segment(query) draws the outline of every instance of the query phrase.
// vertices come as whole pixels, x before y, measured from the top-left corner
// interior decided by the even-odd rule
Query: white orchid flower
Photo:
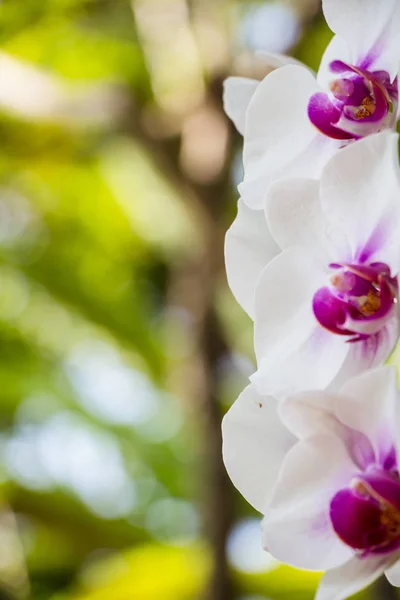
[[[228,79],[225,88],[225,109],[244,136],[244,181],[239,187],[243,200],[252,208],[263,208],[270,184],[278,179],[303,176],[318,179],[322,169],[332,155],[349,143],[385,129],[396,129],[398,102],[398,73],[400,62],[400,3],[396,0],[385,0],[378,4],[375,0],[323,0],[323,10],[329,26],[335,34],[324,55],[316,79],[309,70],[296,64],[289,64],[286,57],[274,63],[284,65],[271,73],[260,83],[242,78]]]
[[[263,522],[263,545],[278,560],[299,568],[326,572],[317,591],[316,600],[343,600],[362,589],[384,573],[393,585],[400,586],[400,485],[399,469],[400,443],[399,432],[400,400],[394,367],[385,366],[362,374],[351,380],[336,394],[325,391],[304,392],[282,401],[279,405],[271,399],[260,396],[253,386],[247,388],[225,417],[223,423],[223,450],[225,465],[234,484],[249,502],[266,517]]]
[[[259,246],[260,233],[254,234],[251,218],[233,245],[228,243],[226,259],[229,271],[243,272],[242,285],[250,288],[240,293],[240,278],[236,279],[234,288],[238,298],[250,302],[254,292],[255,349],[259,369],[251,378],[261,393],[279,398],[303,390],[338,385],[347,378],[386,361],[399,336],[398,278],[400,267],[400,185],[397,152],[398,134],[383,132],[369,137],[348,147],[333,157],[323,170],[320,182],[307,179],[288,180],[275,183],[270,192],[266,210],[266,231],[271,233],[281,251],[262,269],[261,264],[251,261]],[[237,248],[238,239],[246,251],[242,253],[242,263]],[[256,283],[255,292],[251,282]]]

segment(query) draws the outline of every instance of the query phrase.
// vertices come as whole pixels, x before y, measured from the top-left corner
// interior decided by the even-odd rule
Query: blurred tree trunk
[[[226,354],[219,324],[212,310],[207,313],[204,331],[203,340],[204,355],[211,379],[211,383],[208,395],[205,399],[206,419],[206,436],[209,436],[208,455],[208,478],[209,492],[207,521],[208,520],[209,537],[212,545],[214,565],[213,577],[210,583],[209,600],[229,600],[234,597],[226,554],[226,547],[227,539],[232,523],[232,489],[222,459],[221,415],[218,404],[217,391],[216,366],[220,358]]]
[[[218,368],[230,352],[223,330],[215,309],[216,289],[224,270],[223,248],[224,238],[223,217],[231,191],[230,176],[229,136],[230,128],[222,108],[222,82],[229,63],[228,42],[225,13],[227,5],[223,2],[216,5],[214,0],[157,0],[131,0],[137,30],[141,39],[150,79],[158,75],[162,78],[170,76],[170,91],[177,100],[175,117],[168,112],[170,105],[162,95],[156,98],[158,106],[137,107],[135,120],[131,128],[132,136],[146,147],[157,166],[185,203],[200,235],[201,247],[197,253],[182,259],[170,274],[168,294],[171,306],[183,307],[190,314],[193,325],[194,354],[184,376],[188,386],[184,393],[196,406],[195,418],[202,430],[201,494],[204,502],[203,511],[213,562],[213,571],[207,594],[209,600],[231,600],[234,596],[226,555],[227,538],[232,524],[232,489],[222,461],[221,412],[218,399]],[[179,24],[180,43],[185,45],[188,55],[184,67],[187,77],[182,81],[177,74],[181,46],[163,69],[157,71],[178,38],[177,24]],[[155,32],[162,12],[167,10],[169,18],[163,21],[164,44],[160,46],[158,39],[153,39],[152,24]],[[175,133],[162,132],[162,123],[175,122]],[[154,91],[161,88],[152,85]]]
[[[215,311],[215,297],[216,287],[224,268],[223,249],[224,231],[221,223],[230,191],[229,169],[231,157],[226,157],[222,170],[215,180],[204,184],[194,181],[181,168],[180,160],[181,138],[158,138],[151,135],[152,128],[144,127],[141,118],[141,109],[137,107],[130,123],[122,126],[147,150],[166,179],[186,201],[203,241],[198,257],[194,261],[192,256],[180,263],[175,272],[170,274],[170,292],[175,306],[182,306],[191,313],[195,327],[196,355],[197,365],[196,390],[190,389],[187,395],[196,399],[199,422],[203,424],[203,437],[204,477],[202,484],[204,491],[204,516],[213,559],[213,572],[208,587],[208,600],[232,600],[234,596],[226,554],[227,539],[232,523],[232,487],[222,461],[221,413],[218,400],[218,366],[221,360],[229,355],[229,348],[224,338],[223,330]],[[222,86],[220,79],[210,82],[204,103],[214,108],[226,125],[226,119],[222,107]]]

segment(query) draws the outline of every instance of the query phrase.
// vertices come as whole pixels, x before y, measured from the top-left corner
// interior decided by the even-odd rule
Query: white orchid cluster
[[[316,600],[342,600],[357,592],[384,573],[392,584],[400,587],[400,396],[393,367],[383,365],[398,341],[400,330],[399,289],[400,259],[400,175],[397,134],[400,55],[400,0],[323,0],[324,15],[335,35],[325,53],[316,79],[306,67],[286,57],[272,57],[277,68],[261,82],[231,77],[225,85],[225,108],[244,138],[244,179],[240,186],[238,214],[226,237],[226,265],[229,284],[240,305],[253,318],[257,369],[247,387],[223,420],[223,456],[230,478],[243,495],[262,514],[263,546],[279,560],[302,569],[325,571],[317,593]]]

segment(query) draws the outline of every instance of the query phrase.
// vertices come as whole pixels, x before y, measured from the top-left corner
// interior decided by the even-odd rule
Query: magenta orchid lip
[[[392,310],[398,299],[398,282],[397,277],[392,277],[389,266],[384,263],[377,262],[369,265],[353,263],[349,264],[333,264],[329,265],[333,272],[328,285],[319,289],[314,295],[312,303],[315,317],[323,328],[338,335],[348,336],[348,342],[364,341],[368,336],[377,334],[385,325],[387,321],[392,315]]]
[[[398,101],[398,86],[397,77],[392,84],[388,73],[384,71],[369,71],[364,68],[350,65],[338,60],[330,62],[330,69],[337,77],[331,80],[329,93],[319,92],[311,96],[308,107],[308,116],[315,127],[322,133],[331,138],[344,141],[349,140],[355,140],[380,131],[392,125],[396,120]]]
[[[352,479],[347,487],[338,491],[330,502],[330,518],[334,531],[344,543],[354,549],[362,559],[369,555],[389,553],[400,548],[400,480],[397,465],[387,469],[383,465],[371,464],[364,473],[359,474]]]

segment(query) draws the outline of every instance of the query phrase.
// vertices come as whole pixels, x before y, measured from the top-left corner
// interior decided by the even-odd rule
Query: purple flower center
[[[371,72],[361,67],[352,66],[340,61],[333,61],[330,65],[330,69],[337,77],[331,81],[329,93],[318,92],[311,97],[308,106],[308,114],[311,121],[318,130],[329,137],[340,140],[347,140],[358,139],[395,125],[398,100],[398,90],[397,77],[392,84],[388,73],[384,71],[377,71]]]
[[[330,517],[333,528],[342,541],[355,550],[363,557],[371,553],[383,553],[390,552],[400,547],[400,479],[397,469],[388,470],[381,466],[373,466],[363,473],[354,477],[348,486],[336,493],[330,504]]]
[[[388,319],[392,314],[392,308],[397,301],[398,293],[398,285],[397,278],[391,276],[390,269],[385,263],[376,262],[370,265],[356,264],[331,264],[332,275],[327,286],[320,288],[313,296],[313,310],[316,318],[322,327],[338,335],[349,336],[349,341],[353,342],[364,340],[371,335],[378,333],[385,325]]]

